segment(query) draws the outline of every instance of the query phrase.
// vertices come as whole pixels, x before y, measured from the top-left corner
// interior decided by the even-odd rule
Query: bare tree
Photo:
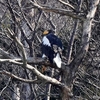
[[[100,7],[99,0],[66,0],[66,2],[61,0],[28,0],[30,1],[24,0],[0,0],[1,9],[0,14],[0,77],[1,75],[0,82],[0,99],[19,100],[71,100],[69,99],[76,100],[84,99],[93,100],[99,100],[100,98],[100,46],[99,42],[100,38],[99,32],[100,22],[99,21],[100,17],[99,12],[100,14]],[[53,29],[56,33],[62,40],[64,49],[63,52],[63,59],[62,57],[63,62],[62,66],[59,70],[55,65],[50,64],[48,61],[44,61],[41,57],[41,46],[42,32],[46,29]],[[43,65],[47,67],[45,74],[41,72]]]

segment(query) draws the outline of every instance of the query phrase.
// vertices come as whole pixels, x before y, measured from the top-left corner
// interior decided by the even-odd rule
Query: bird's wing
[[[51,46],[55,53],[59,52],[62,53],[62,43],[60,39],[61,38],[59,38],[53,34],[48,34],[47,37],[51,45]],[[62,55],[62,54],[61,53],[61,55]]]

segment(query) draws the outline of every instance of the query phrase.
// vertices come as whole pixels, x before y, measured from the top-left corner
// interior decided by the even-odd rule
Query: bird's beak
[[[43,35],[45,35],[49,33],[48,30],[45,30],[43,33]]]

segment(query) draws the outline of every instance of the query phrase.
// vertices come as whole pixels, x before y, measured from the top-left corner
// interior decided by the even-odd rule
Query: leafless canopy
[[[100,33],[100,5],[99,0],[0,0],[0,58],[0,100],[6,99],[9,100],[66,100],[100,100]],[[59,70],[54,64],[50,64],[48,60],[46,61],[41,58],[41,48],[42,32],[46,29],[50,29],[54,30],[57,36],[61,38],[63,45],[63,55],[62,59],[63,63],[61,68]],[[43,66],[47,67],[45,73],[43,73]]]

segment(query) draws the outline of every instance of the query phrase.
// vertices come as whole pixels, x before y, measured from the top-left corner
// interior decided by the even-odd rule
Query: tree
[[[90,100],[94,99],[95,100],[100,99],[100,85],[99,87],[100,81],[100,65],[99,60],[100,52],[99,47],[100,49],[99,40],[99,28],[100,26],[98,21],[100,17],[99,14],[100,5],[99,4],[99,0],[68,0],[65,2],[61,0],[56,1],[50,0],[52,1],[44,0],[6,0],[2,1],[2,0],[0,2],[1,7],[0,30],[0,74],[1,78],[0,84],[2,85],[0,89],[1,90],[0,95],[0,99],[27,100],[53,100],[51,99],[58,100],[81,99],[81,98]],[[40,44],[41,46],[42,33],[44,29],[53,29],[62,40],[64,48],[63,60],[63,64],[61,69],[57,69],[56,65],[51,65],[48,61],[44,61],[41,57],[41,53]],[[47,70],[45,74],[41,72],[42,66],[46,66]]]

